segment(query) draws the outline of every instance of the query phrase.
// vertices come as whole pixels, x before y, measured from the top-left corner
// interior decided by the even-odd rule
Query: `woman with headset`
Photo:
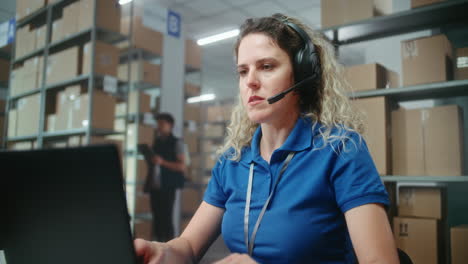
[[[137,254],[143,258],[145,263],[190,263],[199,261],[211,244],[221,233],[226,244],[233,254],[216,263],[355,263],[356,259],[361,263],[398,263],[398,256],[385,210],[389,203],[387,194],[377,172],[365,143],[360,134],[364,131],[360,118],[352,109],[346,95],[347,86],[342,76],[342,69],[336,59],[332,45],[319,33],[311,30],[297,20],[280,14],[276,14],[270,17],[247,19],[242,26],[235,48],[235,54],[239,79],[240,99],[233,112],[224,146],[220,151],[220,157],[212,172],[212,177],[205,193],[204,200],[181,236],[166,243],[151,242],[137,239],[135,243]]]

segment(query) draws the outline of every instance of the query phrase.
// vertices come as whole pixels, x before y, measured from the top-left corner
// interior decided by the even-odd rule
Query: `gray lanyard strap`
[[[247,190],[246,199],[245,211],[244,216],[244,238],[246,246],[248,250],[248,255],[252,256],[255,238],[261,221],[270,202],[276,190],[278,184],[284,172],[288,166],[295,153],[291,151],[288,155],[281,169],[271,192],[260,213],[255,225],[249,242],[248,232],[249,226],[249,218],[252,189],[254,169],[254,163],[252,162],[250,166],[248,186]]]

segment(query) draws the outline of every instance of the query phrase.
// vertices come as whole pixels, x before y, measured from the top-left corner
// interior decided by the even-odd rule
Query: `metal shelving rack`
[[[66,6],[79,0],[62,0],[43,7],[17,22],[17,29],[32,23],[45,24],[47,28],[46,43],[44,47],[31,52],[12,61],[12,68],[28,59],[39,55],[43,55],[42,81],[40,87],[22,94],[7,97],[7,110],[11,110],[11,104],[17,100],[30,95],[40,93],[40,108],[39,129],[37,134],[26,136],[8,138],[7,132],[7,128],[4,129],[5,141],[5,146],[9,142],[28,140],[37,140],[37,147],[42,148],[44,144],[44,139],[63,137],[74,135],[85,135],[88,144],[92,135],[111,135],[117,133],[114,131],[104,131],[93,128],[93,103],[89,103],[88,116],[88,127],[81,129],[76,129],[67,131],[49,132],[45,132],[46,96],[47,92],[76,84],[87,84],[88,90],[89,102],[93,102],[93,91],[99,83],[103,81],[104,76],[95,74],[95,61],[91,60],[90,74],[82,75],[66,81],[49,85],[46,84],[46,77],[47,59],[49,54],[60,51],[78,44],[83,44],[88,41],[92,43],[91,47],[91,58],[95,58],[95,46],[97,40],[103,41],[110,44],[115,44],[125,40],[126,37],[117,32],[113,32],[97,27],[97,13],[96,9],[98,0],[94,0],[94,13],[92,27],[55,42],[51,43],[52,27],[53,18]],[[118,84],[123,85],[123,81]]]
[[[372,40],[424,30],[436,29],[447,35],[452,42],[460,42],[466,45],[468,38],[466,31],[468,24],[468,17],[466,13],[468,6],[468,0],[447,1],[385,16],[373,18],[348,24],[322,29],[323,33],[337,46]],[[443,189],[446,217],[442,221],[445,241],[449,241],[449,227],[468,222],[468,200],[464,198],[468,189],[468,176],[407,176],[385,175],[380,178],[388,185],[396,187],[396,200],[398,196],[399,187],[438,187]],[[445,99],[468,96],[468,80],[455,80],[450,81],[395,88],[361,91],[348,94],[351,99],[378,97],[384,97],[396,102],[401,102],[428,99]],[[450,254],[446,254],[445,262],[450,263]],[[446,243],[445,251],[449,253],[449,243]],[[461,37],[457,36],[464,28],[465,32]],[[468,146],[465,143],[465,154]],[[465,132],[467,127],[465,123]]]
[[[130,178],[128,174],[125,178],[127,198],[127,202],[131,203],[129,207],[129,213],[131,217],[131,226],[133,231],[135,227],[135,220],[139,220],[152,221],[152,216],[151,212],[141,213],[137,214],[135,210],[137,201],[138,190],[138,186],[142,187],[144,182],[137,179],[139,170],[138,167],[138,161],[144,160],[144,157],[138,153],[137,148],[139,141],[139,125],[144,123],[144,115],[149,113],[140,112],[141,106],[141,93],[150,91],[159,97],[161,93],[161,87],[153,84],[144,82],[141,75],[143,72],[143,61],[149,62],[155,64],[162,65],[162,54],[157,54],[135,46],[133,35],[134,29],[133,19],[130,19],[128,38],[128,47],[121,52],[119,62],[128,64],[127,71],[127,77],[128,83],[124,87],[125,92],[123,97],[126,104],[125,114],[122,116],[116,116],[116,119],[125,119],[125,131],[127,131],[129,122],[135,124],[135,143],[132,147],[127,144],[127,137],[125,137],[124,145],[126,165],[124,171],[127,174],[127,159],[131,159],[134,164],[132,174],[136,178]],[[137,92],[137,98],[135,107],[136,113],[129,113],[129,92]],[[137,65],[138,69],[135,71],[141,76],[132,76],[132,61],[140,62]],[[131,1],[129,16],[133,18],[135,5]]]

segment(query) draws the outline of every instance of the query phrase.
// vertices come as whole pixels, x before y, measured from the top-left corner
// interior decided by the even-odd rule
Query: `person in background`
[[[174,118],[168,113],[161,113],[156,115],[157,127],[157,132],[153,143],[152,150],[155,155],[153,161],[155,166],[151,168],[145,184],[145,191],[149,193],[153,218],[153,237],[158,241],[164,242],[170,240],[174,237],[173,216],[173,209],[176,189],[183,187],[184,183],[185,162],[183,141],[173,136]]]
[[[221,234],[232,254],[216,263],[290,263],[399,263],[397,251],[385,210],[389,203],[388,197],[362,136],[364,130],[360,115],[354,111],[347,97],[348,85],[344,79],[342,67],[337,61],[333,47],[321,33],[310,29],[298,20],[281,14],[268,17],[248,19],[242,24],[235,48],[235,58],[239,80],[240,99],[232,114],[227,136],[218,161],[215,166],[202,203],[181,236],[165,243],[135,240],[135,252],[144,259],[144,263],[196,263],[201,259],[213,241]]]

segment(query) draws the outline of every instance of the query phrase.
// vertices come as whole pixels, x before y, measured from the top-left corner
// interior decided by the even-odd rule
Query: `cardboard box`
[[[468,79],[468,47],[464,48],[460,48],[456,50],[456,65],[455,78],[458,80],[463,80]]]
[[[52,28],[51,43],[54,43],[63,39],[65,34],[64,31],[64,23],[62,18],[55,20],[52,24]]]
[[[152,230],[152,221],[150,220],[136,219],[134,223],[134,237],[144,239],[148,241],[153,241]]]
[[[79,85],[73,85],[75,86],[70,86],[63,90],[57,93],[56,104],[56,130],[60,131],[63,130],[68,130],[73,128],[74,119],[73,112],[73,107],[74,103],[82,93],[85,90]]]
[[[34,30],[32,29],[30,25],[25,25],[27,26],[22,27],[17,30],[15,44],[16,42],[15,54],[15,58],[17,59],[21,57],[34,51],[36,46],[36,34]]]
[[[189,165],[191,169],[195,169],[197,170],[201,168],[201,155],[197,153],[194,153],[190,155],[190,165]]]
[[[45,25],[43,25],[35,29],[36,36],[35,47],[36,50],[42,48],[44,48],[46,44],[47,30],[47,26]]]
[[[201,68],[202,60],[202,51],[200,46],[193,40],[187,39],[185,42],[185,65],[189,66],[192,68],[199,69]]]
[[[142,214],[151,213],[151,208],[149,195],[145,194],[138,193],[136,196],[135,203],[135,214]]]
[[[356,65],[345,68],[345,75],[347,80],[354,91],[360,91],[376,89],[383,88],[391,88],[398,87],[398,74],[392,71],[388,70],[384,67],[376,62],[372,64]]]
[[[189,153],[197,153],[199,152],[198,133],[196,132],[191,132],[187,130],[184,130],[184,139],[183,137],[184,142],[187,146],[189,151]]]
[[[57,130],[56,128],[56,124],[57,116],[56,114],[51,114],[47,115],[46,131],[49,132],[53,132]]]
[[[44,7],[47,2],[46,0],[17,0],[16,3],[16,21],[22,20],[22,19],[27,17],[32,14],[36,11],[43,7]]]
[[[392,11],[392,0],[357,0],[353,1],[343,0],[321,0],[321,24],[322,28],[325,28],[367,19],[375,16],[386,15],[390,14]]]
[[[133,22],[132,43],[135,48],[139,48],[145,50],[154,54],[162,55],[163,43],[163,35],[159,32],[153,30],[145,26],[142,21],[142,18],[138,16],[133,16]],[[130,23],[130,17],[122,17],[120,24],[121,33],[125,35],[129,35]],[[128,43],[120,47],[123,49],[128,49]]]
[[[224,137],[225,127],[224,125],[220,124],[213,124],[205,123],[203,132],[205,137],[209,137],[220,138]]]
[[[130,73],[130,82],[140,82],[157,86],[161,86],[161,66],[159,65],[153,64],[146,61],[134,61],[130,63],[131,72]],[[118,77],[120,80],[127,81],[129,80],[128,75],[128,63],[120,64],[118,70]]]
[[[151,127],[143,125],[133,124],[128,124],[127,129],[127,150],[135,150],[138,143],[139,144],[147,144],[148,146],[152,146],[154,138],[154,129]],[[137,128],[138,130],[138,135],[137,132]]]
[[[403,41],[401,43],[402,68],[403,80],[403,86],[407,86],[427,83],[448,81],[453,78],[452,60],[453,58],[451,44],[445,35],[435,35],[437,36],[425,37]]]
[[[80,11],[80,7],[82,3],[82,1],[77,1],[68,5],[63,8],[63,14],[62,18],[63,32],[62,30],[63,36],[61,37],[65,38],[71,36],[75,34],[79,31],[78,28],[79,19]],[[92,9],[91,9],[87,11],[92,14]]]
[[[95,65],[94,71],[96,74],[107,75],[117,77],[117,68],[119,57],[119,50],[114,46],[100,41],[96,41],[94,61]],[[91,66],[92,60],[91,56],[92,50],[92,46],[90,42],[89,42],[84,45],[83,52],[83,63],[82,74],[89,74],[91,71]]]
[[[445,1],[447,0],[411,0],[411,8],[421,7],[422,6],[429,5]]]
[[[10,109],[8,113],[8,126],[7,137],[9,138],[18,136],[17,135],[17,113],[18,113],[16,109]]]
[[[427,109],[428,115],[425,125],[423,139],[424,137],[426,175],[437,176],[443,175],[452,176],[462,176],[464,171],[463,162],[464,143],[463,134],[463,111],[459,106],[453,105],[448,105]]]
[[[129,110],[129,114],[142,113],[150,113],[151,111],[150,105],[151,103],[151,96],[141,91],[130,91],[128,97]],[[138,102],[139,100],[139,109],[137,109]]]
[[[120,6],[117,1],[96,1],[97,5],[94,9],[94,0],[80,0],[80,5],[78,27],[78,31],[85,30],[91,28],[93,23],[94,13],[92,10],[95,10],[96,14],[96,23],[97,27],[116,33],[120,32],[120,23],[121,15]],[[151,43],[148,43],[149,46]]]
[[[18,109],[17,116],[17,136],[27,136],[37,134],[39,131],[40,106],[40,101],[41,95],[39,94],[35,94],[30,96],[24,97],[18,100],[17,111]]]
[[[459,176],[463,175],[463,126],[461,109],[455,105],[449,105],[425,109],[409,110],[402,109],[392,112],[392,150],[393,174],[397,175],[418,176]]]
[[[201,92],[201,87],[199,86],[188,83],[185,83],[184,89],[185,95],[185,96],[190,97],[199,96]]]
[[[200,109],[200,105],[198,104],[185,104],[184,111],[184,120],[187,121],[192,120],[190,121],[200,122],[201,116]]]
[[[217,157],[216,154],[212,154],[210,155],[206,155],[205,158],[205,165],[204,169],[211,170],[215,165],[217,161]]]
[[[60,82],[72,79],[76,77],[80,74],[79,68],[79,59],[80,51],[78,46],[74,46],[76,47],[69,48],[63,51],[50,55],[48,59],[46,71],[46,84],[49,85]]]
[[[116,116],[122,116],[126,115],[126,109],[127,105],[126,102],[119,102],[116,104],[116,108],[115,110]]]
[[[112,131],[114,126],[115,108],[116,101],[115,98],[108,94],[99,90],[95,90],[93,93],[93,97],[92,124],[89,123],[88,115],[90,106],[89,95],[88,93],[80,95],[77,99],[73,104],[73,111],[72,115],[73,117],[72,128],[87,128],[90,124],[92,128]]]
[[[399,193],[398,216],[412,217],[427,218],[442,220],[443,216],[442,201],[442,191],[440,188],[418,187],[399,187]]]
[[[34,149],[34,146],[33,141],[25,141],[23,142],[14,142],[9,144],[8,149],[11,150],[30,150]]]
[[[468,244],[468,225],[462,225],[454,227],[450,228],[451,254],[451,264],[463,264],[467,262],[468,256],[467,246]]]
[[[148,168],[147,164],[145,160],[138,160],[132,157],[126,159],[126,180],[129,182],[140,183],[144,183],[146,178],[148,174]]]
[[[213,105],[206,107],[206,121],[209,122],[225,122],[230,120],[231,119],[231,115],[233,111],[233,105],[231,104],[226,104],[222,105]]]
[[[411,218],[395,217],[394,220],[393,227],[394,235],[397,247],[406,252],[410,257],[413,263],[438,264],[439,257],[441,259],[439,240],[439,233],[438,220],[432,219],[423,219]]]
[[[10,62],[6,60],[2,59],[0,59],[0,81],[5,82],[7,82],[10,78],[9,74],[10,72]]]
[[[215,143],[211,140],[203,140],[203,152],[206,153],[215,154],[217,150],[221,147],[220,145]]]
[[[202,200],[202,196],[201,191],[195,188],[191,188],[187,187],[182,189],[182,213],[185,214],[194,214],[195,212],[198,208],[199,207]]]
[[[380,175],[392,175],[391,166],[391,161],[392,153],[389,126],[390,121],[389,106],[387,100],[383,97],[378,97],[376,98],[370,98],[353,100],[353,104],[361,111],[365,113],[365,120],[367,128],[366,133],[363,135],[365,139],[371,155],[378,171]]]

